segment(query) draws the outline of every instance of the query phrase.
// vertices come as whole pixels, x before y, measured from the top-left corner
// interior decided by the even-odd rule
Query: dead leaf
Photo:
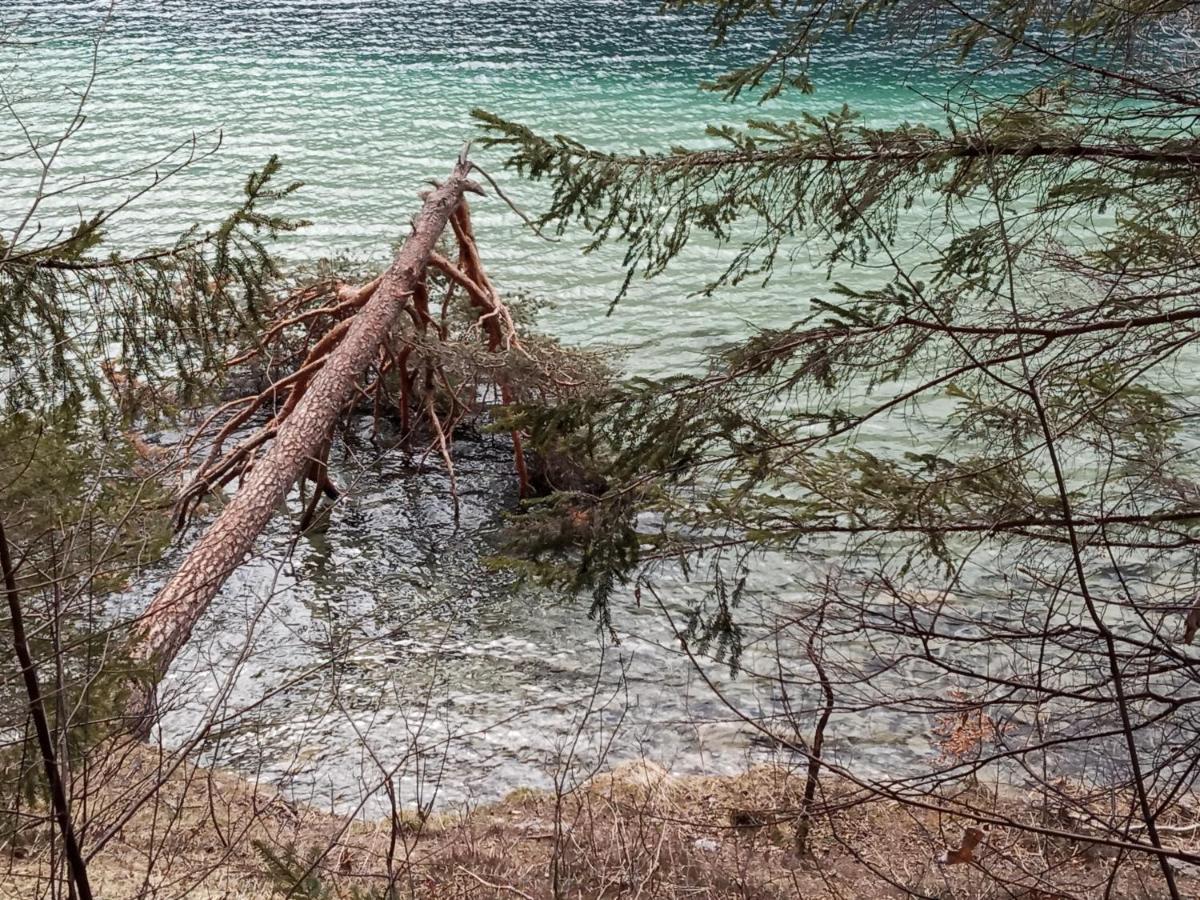
[[[168,454],[167,448],[154,445],[145,440],[143,436],[134,431],[129,431],[125,433],[134,451],[140,459],[150,461],[161,459]]]
[[[731,827],[741,829],[754,829],[761,828],[771,823],[771,818],[767,815],[756,810],[736,808],[729,809],[728,817]]]
[[[966,827],[960,848],[946,851],[939,857],[939,863],[947,865],[973,862],[975,850],[986,835],[984,831],[975,827]]]
[[[1200,597],[1195,602],[1188,614],[1184,623],[1185,627],[1183,639],[1185,643],[1191,644],[1195,635],[1200,628]]]

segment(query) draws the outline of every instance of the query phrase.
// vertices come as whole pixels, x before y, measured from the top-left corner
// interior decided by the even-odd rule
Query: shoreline
[[[88,863],[97,897],[115,900],[140,897],[257,900],[287,895],[287,883],[299,886],[291,896],[319,898],[385,898],[390,881],[397,896],[538,898],[558,896],[753,897],[982,897],[989,878],[1022,887],[1018,897],[1092,896],[1090,886],[1103,883],[1120,851],[1101,843],[1065,840],[980,825],[980,843],[971,850],[971,830],[980,824],[967,816],[941,814],[874,798],[830,775],[822,780],[812,812],[807,853],[796,855],[795,828],[804,782],[801,772],[764,764],[730,776],[673,776],[650,761],[619,765],[560,793],[520,789],[496,803],[424,817],[406,811],[377,821],[336,815],[287,801],[276,788],[179,760],[142,745],[124,748],[117,762],[90,775],[83,846],[92,853],[98,834],[113,835]],[[0,897],[49,896],[52,852],[43,826],[19,847],[8,847],[9,867],[0,884]],[[1078,831],[1080,824],[1036,807],[1029,796],[997,797],[983,786],[960,786],[943,799],[990,810],[998,816]],[[1200,846],[1200,806],[1171,813],[1172,840],[1196,853]],[[1111,897],[1142,897],[1137,884],[1153,860],[1126,861]],[[1181,865],[1177,871],[1190,896],[1200,894],[1200,868]],[[134,798],[145,793],[151,797],[118,828]]]

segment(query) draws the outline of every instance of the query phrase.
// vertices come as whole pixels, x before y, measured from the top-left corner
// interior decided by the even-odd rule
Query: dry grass
[[[86,821],[83,837],[85,852],[96,854],[89,862],[89,875],[97,898],[118,900],[184,896],[205,900],[258,900],[272,894],[255,841],[281,848],[297,842],[332,842],[348,838],[362,827],[311,809],[290,804],[277,791],[251,783],[230,774],[171,759],[147,747],[129,747],[92,776],[87,790],[76,786],[75,817]],[[50,827],[44,823],[25,835],[19,846],[3,848],[9,864],[0,885],[0,897],[27,898],[50,896],[49,875],[53,856]]]
[[[562,797],[522,790],[495,804],[467,812],[390,823],[351,821],[289,804],[277,792],[222,773],[183,764],[162,780],[162,760],[145,748],[128,753],[88,795],[86,843],[91,847],[133,799],[164,782],[96,855],[89,867],[98,898],[181,898],[262,900],[280,894],[257,844],[291,860],[298,873],[311,862],[319,891],[295,890],[293,897],[384,897],[389,880],[397,897],[444,898],[733,898],[1019,898],[1102,897],[1116,857],[1096,844],[1043,839],[998,828],[985,834],[971,861],[952,866],[938,861],[943,852],[958,848],[972,822],[909,809],[890,801],[862,802],[846,784],[826,784],[803,858],[795,853],[793,824],[803,782],[780,767],[758,767],[740,776],[672,778],[651,763],[621,767]],[[51,897],[49,834],[43,826],[19,848],[9,848],[9,869],[0,884],[0,897]],[[1163,897],[1152,861],[1126,861],[1108,896],[1115,898]],[[990,801],[1001,813],[1046,821],[1028,802],[998,802]],[[1200,880],[1182,872],[1183,895],[1200,897]],[[975,788],[973,800],[985,800],[986,792]]]

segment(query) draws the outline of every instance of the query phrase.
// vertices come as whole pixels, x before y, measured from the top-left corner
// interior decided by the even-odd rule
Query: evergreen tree
[[[1188,3],[995,0],[988,2],[857,0],[791,4],[678,0],[673,9],[708,11],[718,46],[751,21],[775,27],[778,40],[767,57],[717,79],[707,88],[762,104],[744,128],[709,128],[710,146],[609,153],[477,110],[489,146],[505,152],[511,168],[553,188],[542,224],[624,247],[628,278],[658,276],[695,240],[737,247],[732,265],[694,277],[706,294],[749,280],[784,279],[793,254],[821,248],[831,272],[870,271],[875,286],[855,289],[832,279],[826,295],[797,303],[794,326],[761,332],[718,355],[707,373],[618,385],[606,395],[551,409],[525,408],[520,422],[536,447],[566,447],[605,477],[606,492],[563,494],[527,509],[516,546],[533,571],[593,590],[596,611],[606,622],[615,585],[636,579],[639,595],[655,586],[654,561],[672,561],[693,574],[704,559],[710,597],[677,626],[687,654],[706,651],[737,666],[756,569],[779,562],[811,576],[803,599],[759,624],[780,650],[772,666],[785,700],[777,721],[753,720],[783,745],[812,756],[805,738],[824,709],[833,740],[839,720],[852,715],[919,717],[942,742],[945,755],[910,777],[852,777],[872,793],[999,821],[984,803],[947,798],[943,786],[982,772],[1026,782],[1107,838],[1145,852],[1170,896],[1180,897],[1169,859],[1186,855],[1160,828],[1176,799],[1193,788],[1200,743],[1195,547],[1199,536],[1195,371],[1200,317],[1200,109],[1195,12]],[[848,107],[791,120],[770,116],[773,100],[812,90],[811,50],[866,25],[919,47],[955,77],[938,121],[873,126]],[[1045,831],[1046,818],[1006,824]]]
[[[133,428],[211,398],[232,343],[254,333],[281,275],[269,249],[272,239],[303,224],[267,211],[299,185],[276,186],[280,163],[274,158],[250,176],[223,221],[192,225],[165,247],[110,240],[131,204],[151,193],[170,190],[175,180],[220,147],[218,134],[207,147],[197,136],[147,166],[80,179],[58,171],[66,152],[84,124],[97,68],[93,70],[81,89],[66,92],[75,102],[60,131],[27,119],[11,90],[12,70],[0,90],[5,109],[2,154],[10,174],[21,174],[32,185],[27,204],[0,227],[0,532],[6,605],[0,623],[13,662],[0,685],[0,726],[9,737],[0,753],[1,836],[15,847],[27,839],[38,820],[29,813],[57,777],[67,782],[95,743],[117,729],[130,669],[107,599],[163,551],[170,534],[166,461]],[[99,179],[127,187],[124,197],[107,209],[80,211],[72,222],[48,210]],[[37,718],[54,746],[34,740]],[[33,665],[15,662],[25,653]]]

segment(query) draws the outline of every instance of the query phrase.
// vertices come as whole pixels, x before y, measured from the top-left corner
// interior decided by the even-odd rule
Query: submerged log
[[[380,353],[391,329],[424,287],[425,272],[440,236],[463,204],[463,192],[483,193],[469,177],[471,166],[463,153],[449,178],[430,192],[414,222],[411,233],[382,277],[362,290],[371,294],[347,322],[338,342],[300,391],[294,388],[285,414],[259,444],[271,443],[255,460],[237,491],[152,601],[135,626],[132,656],[149,677],[133,687],[128,712],[134,732],[145,733],[154,722],[156,686],[229,575],[239,566],[294,484],[316,468],[322,470],[333,430],[360,377]]]

